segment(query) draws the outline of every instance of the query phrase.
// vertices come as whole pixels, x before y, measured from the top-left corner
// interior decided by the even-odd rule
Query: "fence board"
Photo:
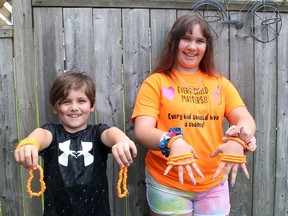
[[[17,100],[18,116],[18,138],[22,139],[28,135],[37,125],[35,93],[35,84],[36,82],[35,77],[33,42],[32,15],[31,0],[15,0],[13,3],[14,37],[15,61],[15,80],[17,92],[16,96]],[[41,199],[32,197],[33,198],[28,197],[25,190],[23,194],[18,194],[19,197],[23,196],[25,215],[40,215],[42,210]],[[23,168],[22,177],[23,177],[22,184],[22,188],[26,188],[26,182],[28,178],[28,171]],[[23,215],[21,207],[18,212],[18,215]]]
[[[92,8],[63,8],[64,33],[65,61],[66,65],[65,68],[68,72],[71,70],[81,72],[86,72],[91,75],[95,74],[94,73],[94,62],[93,39],[92,16]],[[90,123],[95,122],[95,116],[93,112],[89,119]]]
[[[231,43],[230,50],[230,81],[234,84],[245,103],[249,111],[253,116],[254,100],[254,62],[253,55],[254,51],[253,46],[253,39],[250,37],[239,37],[237,34],[237,29],[230,25],[230,39]],[[235,187],[230,189],[231,201],[231,215],[238,215],[240,211],[241,215],[251,215],[252,207],[252,194],[253,168],[253,154],[249,153],[247,156],[247,164],[246,164],[250,177],[249,181],[243,174],[242,170],[238,173],[237,180]],[[244,13],[240,13],[242,14],[238,14],[238,18],[244,17]]]
[[[139,9],[123,9],[122,14],[123,12],[123,62],[124,74],[125,96],[125,114],[127,118],[125,119],[127,135],[132,138],[134,137],[133,130],[133,126],[131,123],[130,118],[132,114],[133,108],[137,93],[144,78],[150,73],[149,60],[150,51],[149,48],[149,10]],[[129,199],[129,211],[130,215],[148,215],[145,195],[146,193],[145,185],[144,162],[146,152],[142,147],[138,145],[138,157],[134,159],[133,165],[129,169],[129,188],[130,192]]]
[[[255,118],[257,122],[257,133],[256,135],[258,144],[258,148],[255,154],[255,160],[253,190],[253,215],[273,215],[275,203],[274,202],[275,192],[274,190],[275,184],[276,144],[276,88],[276,74],[277,70],[276,59],[276,40],[269,43],[255,43],[255,50],[257,51],[255,54],[255,77],[257,78],[255,84]]]
[[[13,64],[13,48],[12,37],[9,38],[5,36],[4,38],[0,38],[0,102],[1,100],[0,109],[0,162],[0,186],[0,201],[2,209],[2,214],[8,216],[17,215],[18,209],[22,209],[21,196],[18,195],[21,193],[19,186],[20,176],[19,174],[20,172],[19,166],[15,166],[13,162],[14,162],[13,152],[17,142],[16,112],[16,106],[15,102]]]
[[[51,6],[66,7],[99,7],[112,8],[110,7],[117,8],[138,8],[171,9],[189,9],[196,0],[144,0],[146,1],[140,0],[132,0],[134,1],[128,0],[90,0],[32,0],[33,6],[41,7],[45,6],[47,7]],[[248,2],[241,0],[229,0],[229,9],[239,11],[240,9],[246,9],[242,11],[246,11],[255,1]],[[287,0],[276,0],[281,6],[281,12],[288,12],[288,7]],[[247,5],[243,8],[243,2]]]
[[[62,19],[62,8],[35,8],[34,11],[34,17],[33,15],[35,29],[34,33],[35,43],[35,65],[37,76],[38,107],[39,113],[39,121],[41,125],[47,122],[58,122],[58,118],[53,112],[49,102],[49,91],[51,87],[54,80],[62,73],[64,69],[63,50],[63,42]]]
[[[175,21],[177,17],[176,16],[176,10],[156,10],[152,9],[150,17],[151,16],[150,20],[151,24],[151,67],[153,71],[153,69],[162,51],[164,42],[166,38],[168,33]]]
[[[82,72],[84,71],[92,74],[94,70],[93,45],[93,28],[91,28],[92,24],[92,8],[64,8],[63,11],[65,48],[66,70],[72,70]]]
[[[275,203],[277,206],[274,211],[274,215],[288,215],[288,205],[287,207],[288,199],[288,160],[287,156],[288,150],[288,119],[287,115],[288,111],[288,74],[287,70],[288,66],[287,54],[288,42],[288,24],[284,25],[282,30],[284,33],[280,34],[279,38],[278,49],[278,71],[277,94],[277,140],[276,153],[277,157],[276,164],[276,174],[275,197]],[[288,15],[282,16],[283,20],[283,23],[288,23]]]
[[[94,58],[95,60],[95,71],[93,71],[96,82],[96,103],[97,121],[118,127],[124,131],[124,121],[122,99],[123,92],[122,79],[122,42],[121,19],[121,10],[113,9],[94,9],[93,12],[94,46],[95,54]],[[118,178],[119,166],[114,160],[112,155],[109,154],[107,170],[107,174],[109,185],[109,194],[110,206],[112,215],[125,215],[126,210],[125,207],[125,199],[120,200],[117,196],[117,191],[116,187]]]

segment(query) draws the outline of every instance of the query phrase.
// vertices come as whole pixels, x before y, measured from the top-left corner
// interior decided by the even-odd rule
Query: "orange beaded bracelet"
[[[40,174],[39,181],[41,185],[41,189],[38,193],[34,192],[32,192],[31,185],[32,180],[34,177],[33,172],[33,168],[30,168],[29,171],[29,178],[27,182],[27,190],[28,194],[32,197],[33,196],[41,196],[44,192],[46,188],[46,187],[45,183],[43,179],[44,179],[44,175],[43,170],[39,164],[37,168],[38,169]]]
[[[244,155],[228,154],[223,153],[221,156],[221,161],[230,162],[239,163],[243,164],[241,163],[246,163],[246,156]]]
[[[235,141],[242,145],[244,150],[248,149],[247,148],[247,146],[245,142],[241,139],[237,137],[227,137],[226,139]]]
[[[118,196],[120,198],[121,198],[125,197],[128,193],[127,184],[127,180],[128,176],[127,174],[128,170],[126,166],[124,168],[120,169],[119,174],[119,179],[117,184]],[[121,191],[121,184],[122,182],[123,190],[123,194]],[[123,173],[124,177],[122,175]]]

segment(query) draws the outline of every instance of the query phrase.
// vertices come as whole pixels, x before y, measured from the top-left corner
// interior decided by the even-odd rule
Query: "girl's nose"
[[[196,43],[192,42],[188,44],[188,50],[195,50],[196,48],[195,44]]]

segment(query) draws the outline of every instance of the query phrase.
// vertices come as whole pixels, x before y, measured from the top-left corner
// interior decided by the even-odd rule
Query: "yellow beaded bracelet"
[[[41,185],[41,189],[40,191],[36,193],[37,192],[32,192],[31,185],[32,180],[34,177],[33,172],[33,168],[30,168],[29,173],[29,178],[27,182],[27,190],[28,194],[32,197],[33,196],[41,196],[44,192],[46,188],[46,187],[45,183],[43,179],[44,179],[44,175],[43,170],[39,164],[37,168],[38,169],[40,174],[39,181]]]
[[[128,176],[127,174],[128,170],[126,166],[124,168],[120,169],[119,174],[119,179],[117,184],[118,196],[120,198],[121,198],[125,197],[128,193],[127,184],[127,180]],[[122,182],[123,190],[123,194],[121,191],[121,184]],[[123,173],[124,177],[122,175]]]
[[[168,159],[170,161],[175,161],[189,158],[194,159],[194,155],[191,153],[184,153],[186,154],[181,154],[169,156]]]
[[[169,161],[168,160],[167,165],[180,166],[188,165],[193,163],[197,160],[196,159],[192,159],[190,160],[185,162],[181,162]]]
[[[30,138],[28,137],[20,141],[16,148],[17,149],[26,145],[32,145],[36,146],[38,150],[40,149],[40,145],[39,141],[34,138]]]
[[[29,171],[29,177],[27,183],[27,191],[30,196],[41,196],[45,191],[46,187],[45,183],[43,179],[44,179],[44,175],[42,167],[39,164],[37,168],[39,170],[40,176],[39,181],[41,186],[41,190],[37,193],[36,192],[32,192],[31,185],[32,180],[34,177],[33,172],[33,168],[30,168]],[[26,145],[32,145],[36,146],[39,151],[40,147],[40,144],[38,140],[34,138],[30,138],[28,137],[19,142],[19,143],[16,148],[17,149]]]
[[[247,148],[247,146],[245,142],[241,139],[237,137],[227,137],[228,140],[232,140],[237,142],[242,145],[244,150],[248,149]]]
[[[169,141],[167,145],[168,150],[169,149],[174,141],[179,138],[183,138],[183,136],[181,135],[175,135],[177,136],[173,136]]]
[[[186,154],[181,154],[170,156],[168,158],[167,166],[168,165],[181,166],[191,164],[195,162],[197,160],[193,157],[195,156],[191,153],[184,153]],[[183,160],[184,159],[191,159],[188,161],[182,162],[178,162],[179,160]]]
[[[246,156],[244,155],[228,154],[224,154],[224,152],[221,156],[221,160],[227,162],[242,163],[240,164],[245,163],[246,163]]]

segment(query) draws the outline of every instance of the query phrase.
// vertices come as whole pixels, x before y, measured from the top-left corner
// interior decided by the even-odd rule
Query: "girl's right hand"
[[[36,146],[34,145],[26,145],[16,149],[14,153],[14,157],[17,163],[21,164],[26,168],[34,167],[32,168],[35,170],[36,170],[38,166],[38,150]]]
[[[170,147],[169,152],[171,153],[168,155],[172,156],[184,154],[191,153],[193,154],[195,159],[198,159],[199,157],[191,145],[187,144],[182,138],[179,138],[175,140]],[[201,171],[198,167],[195,161],[192,164],[182,165],[177,166],[179,179],[180,184],[182,184],[184,183],[183,178],[183,166],[186,170],[186,174],[187,173],[192,183],[192,184],[196,185],[196,181],[192,171],[192,169],[202,178],[204,178],[204,176]],[[164,170],[164,175],[167,175],[169,172],[174,166],[175,165],[168,165],[165,171]],[[189,159],[182,159],[176,162],[186,162],[192,159],[187,158]]]

